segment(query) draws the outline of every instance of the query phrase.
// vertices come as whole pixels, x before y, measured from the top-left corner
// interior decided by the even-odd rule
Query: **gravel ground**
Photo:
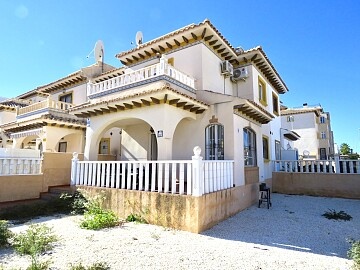
[[[43,223],[53,227],[54,233],[61,238],[53,250],[41,256],[41,260],[52,260],[51,269],[69,269],[70,263],[75,264],[81,263],[88,266],[96,262],[107,262],[111,269],[263,269],[350,269],[352,264],[346,254],[350,246],[346,239],[351,238],[360,239],[360,200],[354,200],[273,194],[272,199],[272,208],[268,209],[253,206],[232,217],[201,234],[197,234],[144,224],[127,223],[122,227],[96,231],[80,229],[78,225],[81,216],[46,217],[34,220],[31,223]],[[2,249],[0,253],[0,264],[6,269],[25,269],[30,263],[29,258],[19,256],[11,249]],[[341,221],[329,220],[321,215],[329,209],[342,210],[354,217],[351,221]],[[11,231],[18,232],[25,230],[29,223],[12,227]]]

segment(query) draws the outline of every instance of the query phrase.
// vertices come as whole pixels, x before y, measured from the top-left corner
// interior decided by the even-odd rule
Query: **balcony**
[[[74,106],[73,105],[69,103],[58,101],[53,100],[49,98],[48,99],[23,107],[19,108],[19,106],[16,111],[16,118],[18,119],[22,119],[30,116],[37,115],[47,114],[51,112],[67,113],[67,110]]]
[[[90,98],[95,98],[106,95],[116,92],[158,81],[159,80],[165,80],[169,82],[173,83],[193,93],[195,92],[195,87],[194,89],[195,82],[194,78],[191,77],[176,69],[161,59],[160,63],[143,68],[138,70],[132,71],[122,75],[95,84],[89,83],[87,87],[87,96]]]

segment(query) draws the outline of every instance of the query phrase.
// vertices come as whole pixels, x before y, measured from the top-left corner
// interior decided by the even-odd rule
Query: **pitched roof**
[[[167,53],[192,44],[197,42],[201,42],[211,49],[220,59],[228,61],[235,67],[252,63],[259,68],[259,69],[273,86],[280,94],[287,92],[288,88],[263,50],[260,46],[245,51],[239,48],[234,48],[230,43],[210,21],[207,19],[198,24],[191,24],[162,36],[142,44],[129,50],[117,54],[116,57],[120,60],[122,64],[129,66],[134,65],[143,61],[157,57],[160,54]]]

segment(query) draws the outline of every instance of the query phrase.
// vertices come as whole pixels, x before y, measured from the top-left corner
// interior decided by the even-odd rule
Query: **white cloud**
[[[28,16],[29,12],[28,8],[27,7],[23,5],[20,5],[16,7],[15,12],[15,16],[21,19],[25,19]]]

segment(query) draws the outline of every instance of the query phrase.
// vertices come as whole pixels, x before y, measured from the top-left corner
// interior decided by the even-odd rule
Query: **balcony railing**
[[[89,83],[87,87],[87,95],[92,96],[98,94],[105,93],[110,90],[141,82],[158,77],[165,75],[189,87],[194,89],[195,82],[194,78],[191,77],[176,69],[172,66],[164,62],[160,62],[160,63],[127,73],[95,84]]]
[[[32,104],[28,106],[20,108],[18,108],[17,112],[17,116],[22,116],[32,114],[38,112],[50,110],[50,109],[58,111],[65,111],[74,106],[70,103],[63,102],[50,99],[46,99],[46,100]]]

